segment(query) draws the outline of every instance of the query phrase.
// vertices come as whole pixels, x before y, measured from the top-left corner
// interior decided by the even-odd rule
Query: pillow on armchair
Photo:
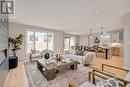
[[[43,55],[42,54],[40,51],[32,50],[31,49],[30,56],[30,61],[32,61],[32,59],[37,58],[42,58]]]
[[[96,84],[96,87],[119,87],[119,84],[117,79],[115,78],[110,78],[110,79],[99,82]]]
[[[36,53],[36,50],[32,50],[31,48],[31,52],[32,54]]]

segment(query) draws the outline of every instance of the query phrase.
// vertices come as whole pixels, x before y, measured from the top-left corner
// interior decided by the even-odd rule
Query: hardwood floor
[[[96,58],[92,63],[91,67],[97,68],[100,69],[102,68],[102,64],[106,64],[115,66],[119,67],[123,67],[123,58],[118,56],[113,56],[112,58],[107,60],[105,59],[100,58]],[[119,70],[111,68],[105,67],[105,70],[109,72],[111,72],[122,78],[124,78],[126,76],[126,72]]]
[[[3,87],[29,87],[26,74],[23,62],[24,61],[20,62],[19,61],[18,67],[15,69],[10,70],[8,74],[7,79],[5,83],[5,86]],[[91,66],[93,67],[100,68],[101,68],[101,66],[103,63],[113,65],[122,67],[123,65],[123,58],[121,57],[117,57],[116,56],[112,57],[112,58],[107,60],[99,58],[97,58],[93,61]],[[125,75],[123,72],[117,70],[114,71],[117,73],[119,73],[117,74],[123,78]]]
[[[27,79],[26,73],[23,62],[24,61],[20,62],[19,61],[18,67],[9,71],[6,82],[5,81],[5,86],[3,87],[29,87]]]

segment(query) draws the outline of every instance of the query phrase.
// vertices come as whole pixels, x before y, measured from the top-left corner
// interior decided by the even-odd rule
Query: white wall
[[[125,66],[130,68],[130,13],[127,13],[124,17],[124,64]]]
[[[13,38],[17,37],[19,34],[24,34],[22,35],[26,36],[26,30],[33,30],[46,32],[50,32],[54,33],[54,51],[56,51],[58,49],[62,50],[60,51],[63,52],[63,42],[64,38],[63,40],[64,36],[64,32],[60,31],[57,31],[45,28],[38,27],[32,26],[21,24],[14,23],[10,23],[9,26],[9,36]],[[23,44],[21,47],[21,51],[20,49],[17,54],[19,58],[19,60],[27,59],[26,58],[26,37],[24,37]],[[10,56],[12,54],[10,50]]]
[[[88,46],[89,44],[89,39],[88,35],[81,35],[80,38],[80,45],[84,46]]]

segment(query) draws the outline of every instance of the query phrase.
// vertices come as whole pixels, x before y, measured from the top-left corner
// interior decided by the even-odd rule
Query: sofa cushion
[[[76,55],[81,55],[82,56],[83,55],[83,51],[76,51]]]
[[[98,82],[96,85],[96,87],[119,87],[119,85],[118,80],[114,78],[110,78],[110,79]]]
[[[130,82],[130,71],[129,71],[126,76],[125,79],[126,80]]]
[[[88,52],[89,51],[84,51],[83,53],[85,56]]]
[[[96,86],[89,82],[86,82],[81,85],[78,87],[96,87]]]

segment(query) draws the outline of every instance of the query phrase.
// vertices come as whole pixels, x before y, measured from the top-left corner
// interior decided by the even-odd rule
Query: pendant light
[[[104,35],[103,31],[103,27],[101,27],[101,37],[105,36]]]
[[[92,29],[90,29],[90,35],[89,35],[91,39],[92,37]]]

